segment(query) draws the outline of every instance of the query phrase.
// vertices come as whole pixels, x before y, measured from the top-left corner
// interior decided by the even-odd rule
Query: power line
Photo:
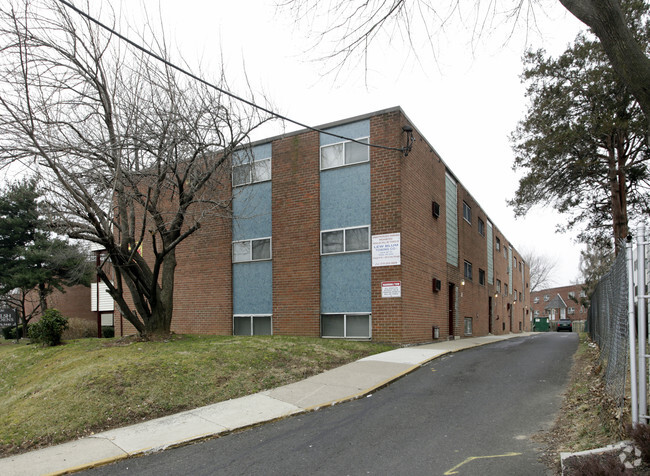
[[[325,134],[337,138],[354,142],[371,147],[387,150],[400,151],[398,152],[406,153],[408,148],[398,148],[363,142],[358,140],[316,128],[292,119],[270,110],[251,101],[241,97],[216,85],[173,63],[150,50],[149,50],[96,19],[89,14],[81,10],[67,0],[58,0],[58,1],[87,19],[149,56],[193,79],[234,99],[280,119],[312,131]]]

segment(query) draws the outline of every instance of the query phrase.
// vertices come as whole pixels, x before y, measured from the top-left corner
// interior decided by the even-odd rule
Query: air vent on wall
[[[432,204],[432,214],[434,218],[438,218],[440,213],[440,206],[437,202],[433,201]]]

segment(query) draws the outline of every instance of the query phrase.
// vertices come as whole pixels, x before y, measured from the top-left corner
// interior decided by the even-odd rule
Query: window
[[[519,292],[519,301],[522,301],[522,294],[523,293]]]
[[[236,241],[232,243],[232,262],[238,262],[269,260],[271,259],[271,238],[263,238],[259,239]]]
[[[517,301],[517,298],[518,294],[516,289],[513,289],[514,301]]]
[[[585,313],[586,311],[586,309],[584,305],[581,305],[580,309],[580,313]]]
[[[501,245],[500,240],[497,236],[496,240],[496,244],[495,246],[497,251],[500,251],[500,247]]]
[[[467,222],[471,224],[471,207],[465,202],[463,202],[463,217]]]
[[[321,233],[321,254],[343,253],[347,252],[366,251],[370,249],[370,243],[369,226],[363,227],[323,231]]]
[[[472,318],[470,317],[465,317],[464,320],[464,334],[467,335],[472,335],[472,330],[473,332],[472,325]]]
[[[497,293],[500,293],[501,291],[501,282],[498,278],[496,281],[496,285]]]
[[[575,292],[571,291],[569,292],[568,293],[568,298],[571,299],[575,299]]]
[[[545,294],[544,296],[544,300],[545,302],[549,301],[550,298],[548,294]]]
[[[472,279],[472,265],[470,262],[466,261],[464,261],[464,277],[469,280],[471,281]]]
[[[534,303],[536,304],[539,303],[539,297],[535,297],[534,299]]]
[[[539,316],[539,310],[535,310],[534,312],[534,316],[537,317]]]
[[[567,312],[570,316],[571,315],[575,314],[575,308],[573,307],[568,307]]]
[[[272,335],[271,315],[248,315],[244,316],[240,315],[235,315],[233,318],[233,335],[241,335],[245,336],[258,335]]]
[[[519,264],[520,272],[524,273],[523,272],[523,261],[520,260]]]
[[[321,170],[322,170],[369,161],[369,155],[368,138],[358,139],[360,143],[349,141],[323,146],[321,148]]]
[[[481,285],[485,285],[485,272],[484,270],[479,268],[479,284]]]
[[[482,219],[480,218],[478,218],[478,231],[481,236],[485,236],[485,225]]]
[[[250,161],[245,163],[233,164],[232,173],[232,182],[233,186],[238,186],[271,180],[271,158],[261,159],[263,160]]]
[[[371,338],[371,320],[369,314],[323,314],[321,317],[321,336],[331,338]]]
[[[508,291],[509,291],[508,285],[504,283],[504,293],[507,297],[509,295]]]
[[[580,297],[582,298],[586,297],[586,293],[583,289],[581,292],[580,290]]]

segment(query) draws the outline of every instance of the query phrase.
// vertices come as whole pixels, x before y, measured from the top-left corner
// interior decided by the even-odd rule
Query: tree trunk
[[[620,167],[615,148],[609,146],[608,167],[608,180],[610,192],[610,200],[612,211],[612,220],[615,254],[618,254],[621,249],[621,240],[624,240],[628,234],[627,212],[626,199],[626,188],[625,173]]]

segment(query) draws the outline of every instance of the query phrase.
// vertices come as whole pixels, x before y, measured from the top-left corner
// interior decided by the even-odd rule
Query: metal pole
[[[633,428],[639,423],[638,390],[637,382],[636,353],[636,340],[635,317],[634,288],[634,270],[633,247],[631,236],[629,236],[626,245],[626,256],[628,268],[628,312],[629,344],[631,391],[631,415]]]
[[[97,326],[98,338],[102,337],[101,319],[100,302],[100,295],[99,291],[100,283],[100,279],[99,272],[101,251],[97,251],[96,254],[96,304],[97,322]]]
[[[646,335],[647,326],[646,315],[646,305],[644,297],[645,293],[645,226],[642,224],[638,226],[637,237],[637,301],[638,315],[639,367],[638,371],[639,379],[639,417],[647,421],[648,417],[647,404],[647,365],[646,354],[647,350]]]

